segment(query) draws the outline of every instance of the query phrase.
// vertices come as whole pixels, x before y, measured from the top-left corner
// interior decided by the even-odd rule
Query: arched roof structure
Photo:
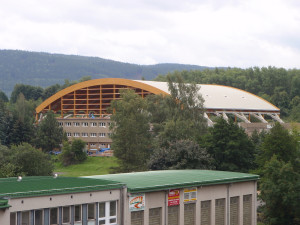
[[[137,93],[143,97],[144,97],[150,94],[161,94],[166,95],[167,93],[162,90],[147,84],[131,80],[118,78],[106,78],[100,79],[91,80],[79,83],[66,88],[58,92],[52,96],[47,99],[36,108],[36,114],[43,113],[49,110],[53,110],[55,113],[60,112],[62,117],[66,114],[73,114],[74,116],[87,115],[91,112],[95,115],[104,115],[108,113],[107,110],[109,108],[111,100],[120,99],[120,90],[125,89],[133,89]]]
[[[36,108],[36,114],[44,113],[49,110],[52,110],[57,113],[60,113],[63,118],[66,115],[73,115],[74,117],[85,116],[92,112],[96,116],[100,116],[108,114],[107,109],[109,108],[111,101],[120,98],[120,89],[132,89],[141,96],[144,97],[150,94],[161,94],[165,95],[169,94],[167,82],[163,82],[136,80],[132,80],[117,78],[106,78],[102,79],[90,80],[73,85],[60,91],[46,100]],[[204,105],[206,111],[205,115],[209,121],[209,114],[214,114],[218,116],[223,116],[226,120],[227,118],[226,114],[233,114],[246,122],[250,122],[248,118],[252,115],[266,124],[266,122],[262,116],[266,114],[279,121],[282,122],[279,117],[280,109],[267,101],[253,94],[236,88],[219,85],[200,85],[199,83],[200,93],[205,100]]]

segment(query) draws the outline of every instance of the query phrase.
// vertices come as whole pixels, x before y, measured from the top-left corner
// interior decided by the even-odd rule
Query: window
[[[150,209],[149,210],[149,225],[161,225],[161,208],[152,208]]]
[[[210,225],[211,223],[211,201],[209,200],[207,201],[201,201],[201,225]]]
[[[99,126],[102,127],[106,127],[106,123],[104,122],[99,122]]]
[[[59,122],[59,126],[62,127],[63,126],[63,122]]]
[[[35,210],[34,213],[34,225],[43,225],[43,210]]]
[[[96,147],[96,144],[92,143],[89,145],[92,147]]]
[[[216,199],[215,202],[215,224],[218,225],[224,225],[225,223],[225,198],[221,199]]]
[[[92,225],[92,224],[94,225],[95,223],[95,205],[93,202],[92,204],[88,204],[88,225]]]
[[[168,209],[168,225],[178,225],[179,223],[179,205],[175,205],[177,206],[169,206]]]
[[[132,212],[131,213],[131,225],[144,225],[144,211],[134,211]]]
[[[88,137],[88,133],[82,133],[82,137]]]
[[[91,127],[97,127],[97,122],[92,122],[91,125]]]
[[[107,135],[104,133],[99,133],[99,137],[105,137]]]
[[[62,210],[63,213],[62,218],[62,223],[65,224],[69,224],[70,222],[70,206],[66,206],[68,207],[63,207]]]
[[[74,137],[80,137],[80,133],[74,133]]]
[[[72,137],[72,134],[71,133],[67,133],[67,137]]]
[[[80,123],[78,122],[74,122],[74,126],[77,127],[81,126],[80,125]]]
[[[99,203],[99,217],[98,219],[99,225],[105,224],[109,224],[113,225],[117,224],[117,203],[116,201],[113,201],[109,202],[105,202]]]
[[[58,224],[58,208],[51,208],[50,211],[50,225],[54,225]]]
[[[111,137],[112,133],[108,133],[108,137]]]
[[[97,137],[97,133],[90,133],[90,137]]]
[[[81,216],[82,214],[81,205],[75,205],[75,220],[74,225],[80,225],[82,224],[81,219],[82,221]]]
[[[84,127],[88,127],[88,122],[83,122],[82,125]]]
[[[233,225],[239,225],[239,197],[237,196],[235,197],[231,197],[230,200],[230,224]]]
[[[17,213],[14,212],[10,213],[10,225],[16,225],[16,214]]]
[[[251,225],[252,223],[252,196],[251,194],[249,195],[244,195],[243,198],[243,225]]]
[[[184,224],[187,225],[195,225],[195,211],[196,205],[195,203],[191,203],[189,204],[185,204],[184,207]]]
[[[71,127],[72,123],[70,122],[65,122],[65,126],[67,127]]]
[[[23,211],[25,212],[21,212],[21,215],[22,225],[30,225],[30,218],[29,211]]]

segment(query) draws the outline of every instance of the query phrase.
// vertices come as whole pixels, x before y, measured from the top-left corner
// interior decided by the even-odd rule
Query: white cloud
[[[14,49],[94,56],[127,62],[142,64],[148,64],[170,62],[202,65],[207,66],[231,66],[244,67],[269,65],[290,68],[299,67],[300,53],[300,18],[299,14],[300,4],[294,0],[251,0],[247,1],[237,0],[226,1],[216,0],[191,0],[187,1],[175,0],[130,0],[126,1],[116,0],[107,1],[91,0],[28,0],[24,1],[10,0],[3,0],[0,10],[0,49]]]

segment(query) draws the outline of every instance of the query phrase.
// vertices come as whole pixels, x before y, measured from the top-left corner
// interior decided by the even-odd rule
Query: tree
[[[59,127],[59,125],[52,111],[48,111],[45,117],[40,123],[37,128],[37,133],[35,142],[36,146],[36,147],[40,148],[45,152],[49,152],[55,149],[60,147],[61,142],[62,143],[64,136],[62,127]]]
[[[299,202],[300,200],[299,196],[300,190],[300,173],[291,162],[285,162],[280,160],[275,154],[265,165],[262,171],[264,175],[261,179],[260,186],[261,194],[260,196],[264,203],[263,210],[264,217],[266,224],[275,225],[293,225],[300,224],[300,206]]]
[[[214,158],[215,162],[215,166],[217,170],[222,170],[242,172],[247,172],[254,167],[254,148],[253,144],[250,139],[244,131],[244,130],[231,120],[228,122],[223,119],[224,118],[219,118],[216,122],[214,126],[210,128],[208,133],[204,139],[204,147],[206,147],[209,154]]]
[[[16,84],[13,91],[12,92],[10,100],[13,104],[14,103],[16,102],[19,95],[21,93],[24,95],[27,100],[31,100],[29,99],[35,100],[39,99],[41,96],[42,98],[43,88],[39,87],[35,87],[30,85],[18,84]]]
[[[112,101],[111,106],[114,112],[111,118],[112,123],[111,127],[112,133],[112,140],[113,142],[112,147],[114,150],[114,154],[118,159],[120,163],[120,168],[121,172],[138,171],[142,170],[146,168],[146,160],[149,154],[150,138],[149,114],[146,110],[146,101],[139,96],[131,90],[121,92],[121,100]]]
[[[14,152],[13,155],[13,161],[16,165],[16,175],[18,175],[22,174],[26,176],[45,176],[52,175],[52,174],[54,167],[51,161],[49,154],[44,153],[39,150],[36,149],[29,144],[28,143],[24,143],[21,145],[17,146],[13,146],[10,150]]]
[[[257,172],[259,172],[262,178],[259,184],[261,191],[260,198],[266,203],[263,207],[264,218],[266,223],[272,225],[286,224],[289,225],[300,224],[300,206],[299,202],[300,184],[300,155],[299,134],[296,130],[290,132],[284,128],[281,124],[277,123],[265,136],[261,145],[259,153],[257,157],[258,168]]]
[[[53,171],[54,167],[51,160],[50,156],[36,149],[26,142],[18,146],[12,146],[11,149],[4,146],[0,145],[0,177],[9,177],[22,175],[29,176],[44,176],[51,175]]]
[[[74,139],[72,142],[71,146],[68,141],[65,141],[63,145],[63,149],[61,154],[59,155],[59,159],[64,166],[67,166],[73,164],[80,163],[86,160],[87,159],[87,155],[85,151],[84,151],[86,144],[85,142],[80,139]]]
[[[214,169],[213,163],[213,159],[207,152],[205,148],[200,148],[198,144],[192,141],[188,140],[178,140],[170,143],[169,148],[162,147],[155,150],[150,157],[149,164],[149,169],[154,170],[177,169]]]
[[[164,96],[150,96],[148,99],[148,110],[151,115],[151,122],[153,126],[154,135],[155,135],[162,146],[168,146],[168,143],[178,140],[191,140],[198,142],[207,129],[207,123],[204,117],[203,99],[199,92],[199,87],[194,84],[185,84],[180,76],[178,76],[174,79],[175,83],[169,76],[168,81],[170,95]]]
[[[257,162],[261,169],[262,167],[263,169],[264,164],[268,161],[275,155],[277,155],[278,159],[286,163],[290,161],[293,162],[297,159],[297,148],[298,144],[296,139],[293,135],[289,134],[289,131],[283,127],[280,123],[275,123],[274,127],[265,136],[261,146],[261,150],[258,154],[257,158]]]
[[[0,90],[0,100],[2,100],[4,102],[8,102],[8,98],[4,92]]]

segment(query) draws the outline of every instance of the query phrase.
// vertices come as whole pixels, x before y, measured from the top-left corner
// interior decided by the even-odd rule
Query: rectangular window
[[[211,223],[211,201],[209,200],[207,201],[201,201],[201,225],[210,225]]]
[[[95,216],[96,218],[95,213],[95,205],[93,202],[92,204],[88,204],[88,225],[92,225],[92,224],[94,225],[95,223]]]
[[[131,213],[131,225],[144,225],[144,211],[134,211],[132,212]]]
[[[43,210],[35,210],[34,213],[34,225],[43,225]]]
[[[67,137],[72,137],[72,134],[71,133],[67,133]]]
[[[82,125],[84,127],[88,127],[88,122],[83,122]]]
[[[81,205],[75,205],[75,220],[74,225],[80,225],[82,224],[81,219],[82,221],[81,216],[82,214]]]
[[[74,126],[77,127],[81,126],[80,125],[80,123],[78,122],[74,122]]]
[[[10,225],[16,225],[16,214],[17,213],[14,212],[10,213]]]
[[[72,125],[72,123],[70,122],[65,122],[65,126],[67,127],[71,127]]]
[[[97,122],[92,122],[91,125],[91,127],[97,127]]]
[[[58,223],[58,208],[51,208],[50,211],[50,225],[57,225]]]
[[[90,133],[90,137],[97,137],[97,133]]]
[[[215,202],[215,224],[218,225],[224,225],[225,223],[225,198],[221,199],[216,199]]]
[[[168,225],[178,225],[179,223],[179,205],[175,205],[177,206],[172,206],[168,207]]]
[[[110,133],[108,133],[108,137],[111,137],[112,134]]]
[[[195,203],[191,203],[189,204],[185,204],[184,207],[184,225],[195,225]]]
[[[96,144],[92,143],[89,145],[92,147],[96,147]]]
[[[161,208],[151,208],[153,209],[149,209],[149,225],[161,225]]]
[[[62,223],[65,224],[70,223],[70,208],[68,205],[67,207],[63,207],[62,210],[63,214],[62,219]]]
[[[117,224],[117,203],[116,201],[113,201],[109,202],[103,202],[99,203],[99,216],[98,221],[99,225],[105,224],[109,224],[113,225]]]
[[[88,133],[82,133],[82,137],[88,137]]]
[[[244,195],[243,198],[243,225],[251,225],[252,223],[252,196],[251,194],[249,195]]]
[[[80,137],[80,133],[74,133],[74,137]]]
[[[239,225],[239,197],[237,196],[235,197],[231,197],[230,200],[230,224],[233,225]]]
[[[59,126],[62,127],[63,126],[63,122],[59,122]]]
[[[99,122],[99,126],[102,127],[106,127],[106,123],[104,122]]]
[[[104,133],[99,133],[99,137],[105,137],[107,135]]]
[[[21,212],[22,225],[30,225],[30,212],[28,211],[23,211],[25,212]]]

